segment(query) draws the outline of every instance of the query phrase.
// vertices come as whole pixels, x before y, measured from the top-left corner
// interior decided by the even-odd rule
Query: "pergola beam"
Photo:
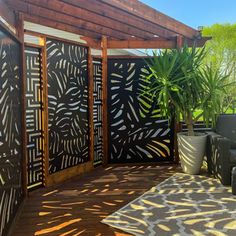
[[[26,20],[46,26],[100,40],[104,36],[108,38],[109,48],[174,48],[178,46],[180,42],[176,42],[176,37],[179,37],[190,45],[197,41],[199,45],[205,44],[200,32],[165,15],[136,0],[59,0],[5,0],[11,8],[13,8],[16,12],[20,12],[24,14]]]
[[[155,25],[151,26],[143,22],[139,25],[137,19],[131,20],[129,16],[123,17],[120,12],[117,16],[112,13],[108,13],[114,18],[108,18],[100,14],[103,11],[99,11],[95,13],[84,8],[88,5],[87,1],[85,5],[81,4],[81,0],[78,3],[77,1],[72,5],[62,2],[55,0],[49,0],[51,1],[43,0],[6,0],[9,6],[15,10],[19,11],[32,16],[41,16],[50,20],[65,24],[82,29],[83,30],[85,29],[92,32],[99,33],[106,36],[111,38],[126,39],[134,37],[138,39],[149,39],[153,38],[157,34],[164,34],[164,37],[160,36],[160,38],[168,37],[173,36],[173,33],[166,33],[169,31],[162,29],[157,32],[155,30]],[[138,24],[139,28],[135,25],[131,25],[127,24],[127,20],[134,24]],[[93,3],[95,4],[91,4],[90,8],[93,9],[93,6],[97,7],[97,3]],[[118,19],[117,21],[117,17],[122,19],[121,23]],[[82,6],[83,8],[77,7]]]
[[[33,17],[35,16],[38,17],[42,17],[50,21],[53,21],[60,24],[68,25],[69,27],[73,27],[77,28],[81,31],[83,31],[83,35],[86,35],[90,33],[96,33],[98,34],[97,38],[101,34],[108,35],[106,36],[113,37],[115,34],[117,39],[126,39],[130,37],[130,36],[125,33],[121,32],[118,32],[112,29],[98,25],[82,20],[79,19],[73,16],[67,15],[64,14],[56,11],[57,10],[50,9],[32,4],[30,3],[26,3],[19,0],[9,0],[9,3],[12,8],[17,9],[17,8],[22,12]]]
[[[25,2],[38,6],[44,7],[46,9],[52,10],[59,13],[64,14],[64,17],[71,16],[75,17],[79,21],[84,22],[81,24],[86,24],[86,22],[93,24],[98,27],[103,27],[105,26],[106,28],[117,32],[117,34],[121,33],[126,34],[126,38],[129,37],[134,36],[138,38],[149,38],[153,37],[153,33],[143,31],[142,29],[138,29],[122,23],[114,19],[107,18],[106,16],[97,14],[97,13],[88,10],[84,8],[81,8],[77,6],[71,5],[71,1],[70,0],[70,4],[65,2],[54,0],[46,1],[48,0],[25,0]],[[87,0],[85,3],[81,6],[84,6],[84,4],[88,4]],[[77,0],[77,5],[78,4],[82,1],[81,0],[78,2]],[[89,8],[94,7],[94,4]],[[96,3],[95,7],[97,7]]]
[[[135,28],[144,32],[151,34],[151,37],[158,36],[161,38],[169,38],[177,35],[176,34],[176,33],[169,30],[169,29],[161,27],[154,23],[148,22],[145,20],[139,17],[137,17],[114,7],[110,6],[110,5],[97,0],[61,0],[65,3],[67,3],[84,10],[87,10],[96,14],[98,18],[102,16],[106,17],[107,19],[114,20],[117,22],[114,26],[119,23],[120,24],[128,26],[131,30]]]
[[[176,41],[174,40],[134,40],[122,40],[124,41],[118,40],[109,40],[108,43],[108,48],[111,49],[146,49],[163,48],[175,48],[176,46]]]
[[[171,40],[108,40],[108,48],[111,49],[168,49],[180,47],[180,40],[177,36],[176,38],[175,38]],[[202,47],[209,38],[206,37],[195,41],[190,40],[182,41],[181,44],[182,46],[184,42],[185,43],[189,46],[191,46],[195,45],[198,47]]]
[[[91,32],[72,26],[57,22],[49,20],[45,18],[37,16],[27,15],[29,14],[24,14],[24,19],[27,21],[45,26],[57,29],[68,32],[80,35],[82,35],[93,38],[94,39],[99,39],[100,37],[100,35],[96,33]]]
[[[0,16],[4,17],[5,20],[7,20],[7,22],[13,26],[15,26],[16,22],[16,17],[13,12],[9,9],[8,4],[7,6],[4,0],[0,0]]]
[[[172,31],[176,33],[176,34],[180,34],[188,38],[193,38],[198,37],[200,36],[200,32],[164,14],[137,0],[99,0],[99,1],[110,5],[125,12],[127,12],[132,15],[137,16],[150,22]]]

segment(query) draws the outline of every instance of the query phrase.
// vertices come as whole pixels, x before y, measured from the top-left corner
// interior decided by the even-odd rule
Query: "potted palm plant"
[[[183,48],[161,51],[160,53],[154,52],[154,56],[147,62],[151,73],[145,79],[147,84],[146,88],[142,91],[141,96],[147,96],[151,97],[151,101],[158,104],[163,115],[174,118],[178,121],[183,120],[186,124],[188,129],[188,133],[178,133],[178,149],[182,168],[184,172],[191,174],[198,174],[200,170],[205,152],[206,141],[207,135],[203,133],[198,133],[194,132],[194,125],[202,116],[208,124],[209,121],[214,122],[215,116],[218,112],[222,102],[222,95],[226,94],[227,76],[222,75],[218,70],[214,71],[212,67],[203,68],[203,61],[205,54],[205,48],[197,49],[196,47],[190,48],[186,44]]]

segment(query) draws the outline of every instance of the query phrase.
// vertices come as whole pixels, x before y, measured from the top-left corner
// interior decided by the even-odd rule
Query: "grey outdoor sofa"
[[[224,185],[231,185],[231,172],[233,167],[236,166],[236,114],[233,115],[229,114],[223,114],[218,117],[215,132],[209,132],[208,134],[207,153],[208,171],[216,177],[220,179],[221,183]]]

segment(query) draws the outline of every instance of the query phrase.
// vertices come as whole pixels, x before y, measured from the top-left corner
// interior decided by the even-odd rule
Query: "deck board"
[[[101,223],[100,221],[105,217],[119,209],[151,188],[169,177],[179,171],[179,167],[175,165],[147,165],[143,166],[137,165],[128,165],[120,166],[116,165],[105,168],[99,167],[93,171],[83,176],[79,176],[61,184],[48,188],[38,189],[31,193],[24,206],[20,216],[12,232],[12,236],[29,236],[33,235],[58,236],[73,236],[80,235],[88,236],[99,235],[109,236],[118,235],[116,236],[129,235]]]

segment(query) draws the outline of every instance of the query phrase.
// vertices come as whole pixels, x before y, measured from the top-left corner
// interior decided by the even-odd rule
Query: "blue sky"
[[[166,14],[173,18],[174,18],[196,29],[199,26],[207,26],[211,25],[215,23],[236,23],[236,0],[141,0],[141,2],[145,3],[161,12]]]

